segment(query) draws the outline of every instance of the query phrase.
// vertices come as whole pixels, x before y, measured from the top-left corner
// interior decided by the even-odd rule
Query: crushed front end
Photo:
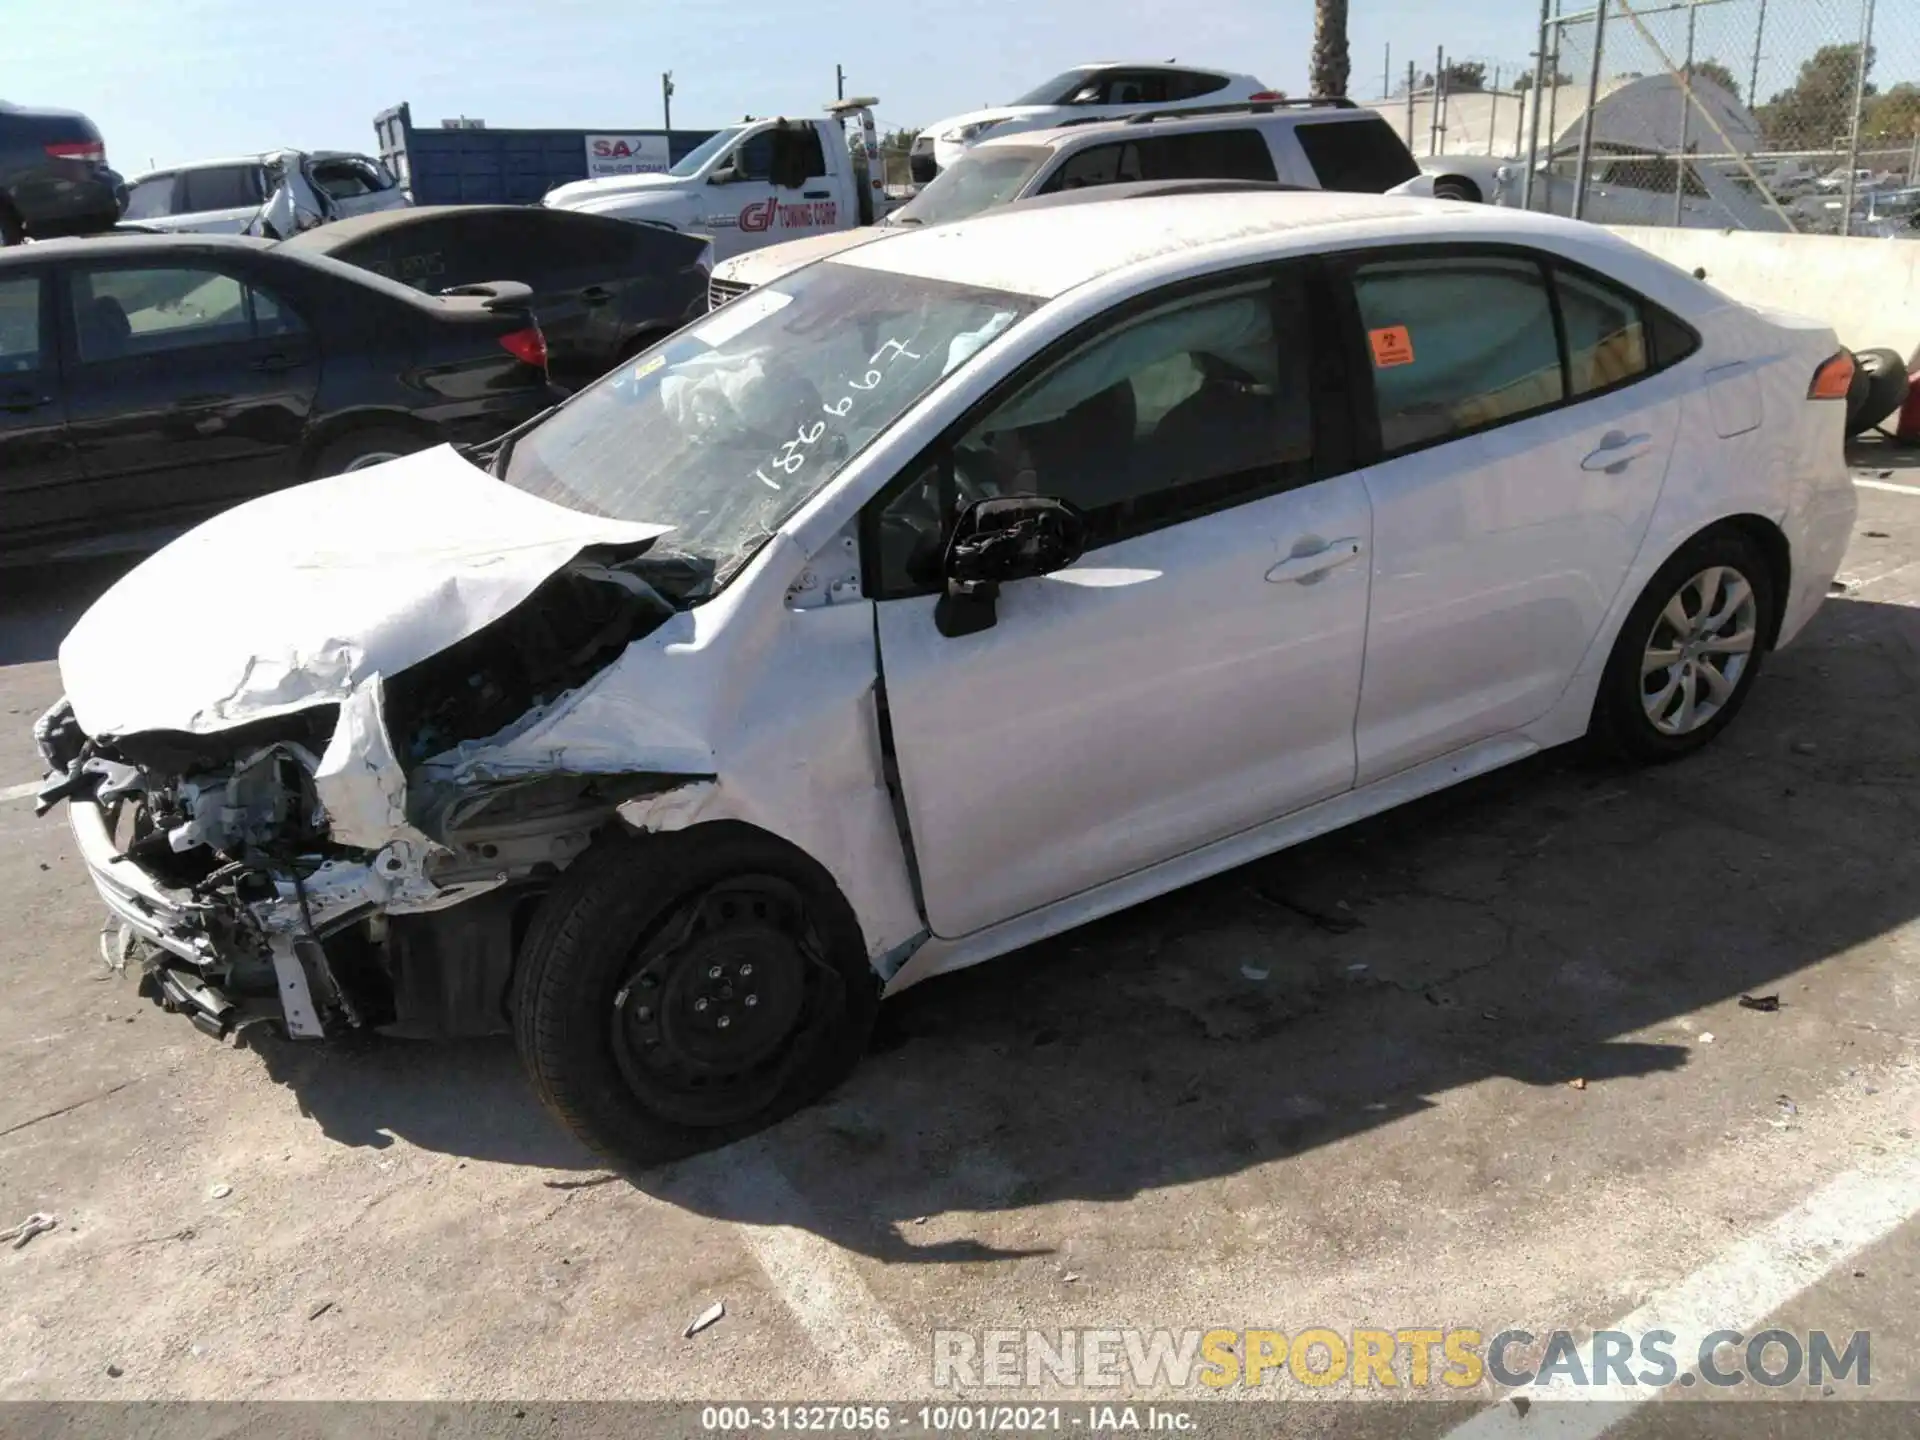
[[[621,772],[455,779],[420,762],[474,747],[559,704],[700,592],[709,577],[672,558],[603,553],[581,555],[513,611],[393,677],[365,676],[341,699],[204,733],[153,730],[124,736],[90,737],[65,699],[39,720],[34,734],[51,773],[38,803],[42,814],[64,799],[81,857],[110,914],[101,949],[110,967],[138,966],[144,992],[215,1037],[258,1019],[278,1022],[295,1038],[322,1038],[353,1028],[436,1036],[496,1033],[506,1028],[505,997],[518,940],[544,891],[633,797],[683,783],[687,777]]]

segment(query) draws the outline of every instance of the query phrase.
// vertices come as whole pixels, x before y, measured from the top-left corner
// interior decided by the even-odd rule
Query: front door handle
[[[1352,561],[1361,554],[1363,546],[1358,538],[1349,537],[1335,540],[1312,552],[1294,555],[1272,566],[1264,575],[1269,583],[1308,583],[1329,571]]]
[[[284,371],[297,368],[302,362],[299,357],[280,352],[274,352],[254,360],[250,368],[258,372],[270,373]]]
[[[583,302],[591,306],[604,304],[613,298],[612,292],[604,287],[595,285],[584,288],[580,293],[580,297]]]
[[[821,200],[831,198],[831,191],[823,188],[818,190],[807,190],[802,192],[804,200]]]
[[[1651,450],[1653,437],[1648,434],[1630,434],[1617,430],[1606,433],[1596,449],[1583,458],[1581,466],[1584,471],[1619,475],[1635,460],[1643,457]]]

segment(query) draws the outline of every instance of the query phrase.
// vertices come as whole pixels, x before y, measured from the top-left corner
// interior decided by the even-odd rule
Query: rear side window
[[[1383,118],[1372,116],[1360,119],[1299,124],[1294,131],[1321,186],[1328,190],[1380,194],[1418,175],[1420,170],[1397,133]]]
[[[171,174],[147,178],[130,187],[123,216],[127,220],[136,221],[162,217],[172,213],[172,203],[177,176]]]
[[[41,368],[42,352],[41,323],[41,278],[35,274],[23,277],[0,279],[0,376],[33,372]]]
[[[1173,72],[1168,74],[1167,99],[1174,101],[1187,100],[1215,93],[1225,88],[1229,82],[1228,76],[1196,72]]]
[[[1569,390],[1574,397],[1610,388],[1645,375],[1649,369],[1648,336],[1638,299],[1572,271],[1556,270],[1555,281],[1567,345]]]
[[[223,166],[186,171],[183,176],[184,194],[181,201],[185,214],[257,206],[266,198],[259,166]]]
[[[100,362],[195,347],[249,341],[255,338],[296,332],[303,327],[288,308],[228,273],[199,266],[118,268],[75,268],[70,275],[70,297],[81,362]]]
[[[1393,260],[1361,265],[1354,271],[1353,285],[1371,356],[1381,444],[1387,454],[1417,448],[1557,404],[1566,397],[1551,296],[1543,268],[1534,261],[1496,256]]]
[[[1170,77],[1166,72],[1152,71],[1128,71],[1115,74],[1108,82],[1105,103],[1112,105],[1158,104],[1176,98],[1170,94]]]

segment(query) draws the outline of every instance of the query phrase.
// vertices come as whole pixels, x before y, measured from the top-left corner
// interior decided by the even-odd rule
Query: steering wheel
[[[1206,384],[1224,384],[1256,389],[1263,383],[1250,371],[1211,352],[1196,351],[1189,354]]]

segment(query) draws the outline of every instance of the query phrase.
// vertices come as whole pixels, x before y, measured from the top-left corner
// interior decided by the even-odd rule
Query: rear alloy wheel
[[[603,1153],[646,1167],[752,1134],[816,1098],[844,1078],[864,1052],[880,994],[853,914],[826,873],[804,855],[749,827],[722,822],[682,833],[607,841],[572,866],[545,899],[521,950],[514,986],[513,1021],[521,1058],[541,1099],[585,1142]]]
[[[1729,721],[1748,695],[1772,636],[1774,580],[1768,560],[1751,541],[1734,531],[1723,531],[1700,537],[1674,556],[1649,583],[1623,625],[1596,699],[1593,736],[1635,760],[1654,761],[1676,758],[1707,744]]]
[[[312,473],[314,479],[337,475],[368,468],[422,450],[425,442],[410,432],[397,429],[369,429],[349,433],[326,446],[315,459]]]

